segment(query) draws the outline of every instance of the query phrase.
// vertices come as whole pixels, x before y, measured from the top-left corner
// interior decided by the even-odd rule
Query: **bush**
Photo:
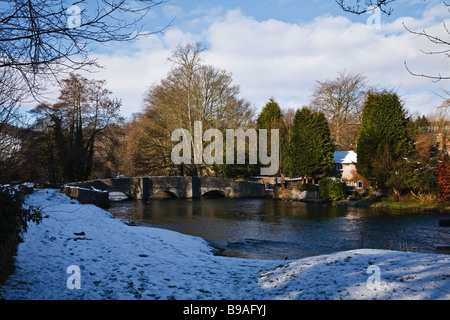
[[[348,196],[348,189],[346,183],[338,179],[328,177],[321,180],[319,184],[319,194],[322,199],[334,201],[344,199]]]
[[[444,200],[449,201],[450,199],[450,162],[448,158],[443,157],[439,163],[436,170],[436,174],[437,182],[440,188],[438,196]]]
[[[14,255],[15,255],[18,243],[22,242],[21,234],[27,231],[27,223],[30,221],[40,223],[42,219],[42,214],[39,208],[31,207],[24,207],[24,194],[14,189],[0,186],[0,281],[12,272],[14,268]]]
[[[316,190],[316,186],[313,184],[310,183],[306,184],[301,184],[299,188],[300,191],[314,191]]]

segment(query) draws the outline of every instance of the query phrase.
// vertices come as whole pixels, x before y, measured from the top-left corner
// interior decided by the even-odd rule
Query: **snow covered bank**
[[[348,251],[291,261],[277,261],[255,260],[215,256],[212,249],[205,240],[162,229],[127,225],[123,221],[113,218],[110,213],[93,205],[82,205],[54,190],[37,190],[27,197],[27,204],[40,206],[45,214],[41,225],[31,225],[18,249],[15,274],[11,276],[0,289],[0,297],[6,299],[147,299],[238,300],[257,299],[262,300],[287,299],[450,299],[450,256],[364,249]]]

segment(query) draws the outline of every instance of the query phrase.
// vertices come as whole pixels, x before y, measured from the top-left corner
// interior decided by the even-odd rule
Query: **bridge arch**
[[[174,199],[179,198],[179,195],[172,191],[168,190],[158,190],[150,196],[150,198],[155,199]]]
[[[128,200],[132,199],[132,196],[121,191],[109,191],[108,194],[109,200],[114,201],[119,201]]]
[[[215,198],[223,198],[227,197],[227,195],[224,191],[218,190],[211,190],[204,192],[201,196],[201,198],[208,198],[206,199]]]

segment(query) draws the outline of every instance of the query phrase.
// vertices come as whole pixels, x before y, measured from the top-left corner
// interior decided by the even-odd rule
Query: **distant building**
[[[332,176],[343,180],[350,188],[359,192],[363,192],[368,189],[370,189],[370,184],[366,179],[357,173],[356,165],[357,161],[357,154],[353,151],[336,151],[334,154],[334,167],[332,171]],[[263,176],[265,177],[252,177],[251,181],[262,183],[266,184],[266,189],[273,189],[275,185],[287,187],[299,187],[304,184],[308,183],[310,184],[314,181],[312,177],[283,177],[285,178],[269,176],[269,177]],[[318,182],[316,179],[316,186],[318,186]]]
[[[448,154],[446,155],[450,155],[450,141],[446,139],[445,135],[441,132],[438,132],[435,137],[436,142],[438,150],[438,151],[443,152]]]
[[[357,161],[357,153],[353,151],[337,151],[334,153],[335,165],[333,172],[333,176],[339,178],[345,182],[350,187],[354,189],[359,192],[363,191],[370,188],[370,186],[367,180],[357,173],[356,165]]]

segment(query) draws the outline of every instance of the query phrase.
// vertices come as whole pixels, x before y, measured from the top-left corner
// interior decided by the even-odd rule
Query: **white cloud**
[[[171,65],[168,60],[176,46],[180,43],[198,41],[195,35],[184,33],[178,29],[172,29],[166,32],[164,36],[154,35],[140,39],[133,43],[133,49],[124,51],[117,50],[118,54],[99,54],[94,56],[104,68],[93,74],[89,73],[84,74],[87,78],[103,79],[107,79],[107,88],[113,92],[113,96],[122,99],[122,106],[121,111],[124,116],[129,117],[134,113],[143,111],[143,97],[148,88],[152,85],[160,82],[169,72]]]
[[[98,56],[99,62],[107,67],[95,77],[99,79],[107,79],[109,88],[123,100],[125,115],[141,111],[143,95],[147,87],[165,77],[170,67],[167,59],[177,44],[202,40],[208,44],[209,48],[205,55],[205,62],[233,73],[234,83],[241,86],[241,95],[260,109],[272,96],[284,107],[300,107],[309,103],[315,81],[333,78],[341,71],[364,73],[372,85],[398,90],[411,110],[428,113],[437,102],[431,98],[442,84],[436,84],[425,78],[415,77],[408,73],[404,65],[405,59],[410,67],[421,72],[438,73],[448,69],[447,61],[435,56],[424,55],[420,50],[430,48],[430,43],[425,39],[412,35],[402,26],[404,20],[414,26],[426,27],[431,32],[442,32],[442,23],[431,15],[435,10],[431,7],[426,10],[422,19],[400,18],[391,23],[382,23],[380,30],[369,29],[364,23],[353,23],[343,16],[322,16],[303,24],[294,24],[276,20],[257,21],[238,10],[232,10],[222,14],[221,8],[211,12],[208,18],[202,20],[203,28],[199,29],[200,21],[194,13],[182,13],[192,17],[190,32],[175,28],[168,30],[163,37],[154,36],[140,40],[133,45],[134,54],[124,52]],[[182,12],[180,8],[165,6],[166,15]]]
[[[419,49],[430,44],[426,41],[411,34],[404,29],[393,35],[388,35],[382,30],[374,30],[361,23],[353,23],[345,17],[324,16],[304,25],[291,24],[273,20],[259,22],[237,10],[228,12],[225,18],[213,24],[209,29],[208,37],[211,47],[208,57],[208,62],[232,72],[235,80],[242,87],[242,95],[260,107],[272,96],[280,102],[285,102],[300,107],[309,103],[312,89],[316,81],[335,77],[337,72],[345,70],[365,74],[371,84],[389,89],[396,89],[405,96],[409,92],[414,95],[427,94],[440,85],[420,77],[415,77],[408,73],[404,65],[405,60],[427,72],[436,74],[443,69],[442,61],[437,57],[425,56]],[[411,105],[405,106],[418,111],[417,99],[410,99]],[[430,104],[425,106],[421,100],[420,111],[432,106],[431,101],[427,100]],[[395,23],[381,27],[392,28]]]

